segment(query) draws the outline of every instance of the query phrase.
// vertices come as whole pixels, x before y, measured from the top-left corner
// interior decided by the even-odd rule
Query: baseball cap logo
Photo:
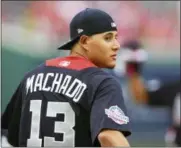
[[[77,31],[79,34],[83,32],[83,29],[79,29],[81,28],[77,29]]]
[[[113,21],[111,24],[112,27],[116,27],[116,25]]]

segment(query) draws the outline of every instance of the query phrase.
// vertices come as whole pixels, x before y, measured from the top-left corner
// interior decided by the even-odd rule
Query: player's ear
[[[87,51],[88,51],[88,41],[89,37],[85,35],[82,35],[79,40],[79,45]]]

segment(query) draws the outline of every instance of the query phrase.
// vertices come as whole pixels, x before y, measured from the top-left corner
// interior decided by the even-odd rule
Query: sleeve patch
[[[109,109],[105,109],[105,113],[108,117],[109,118],[111,119],[118,124],[122,125],[123,124],[127,124],[129,121],[129,117],[125,116],[124,112],[116,105],[114,106],[109,107]]]

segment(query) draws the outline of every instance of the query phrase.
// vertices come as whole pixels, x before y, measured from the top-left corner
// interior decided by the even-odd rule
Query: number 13
[[[63,141],[55,141],[55,138],[51,137],[44,137],[44,146],[49,146],[74,147],[74,141],[75,133],[73,129],[73,128],[75,124],[75,114],[71,107],[69,103],[65,102],[48,102],[46,116],[49,117],[57,117],[55,116],[59,113],[64,114],[65,118],[65,121],[63,122],[56,121],[54,127],[54,132],[57,133],[63,133],[64,139]],[[31,127],[30,137],[27,141],[27,146],[37,146],[41,147],[42,145],[42,139],[39,138],[40,124],[41,110],[42,100],[31,100],[30,105],[30,111],[32,112],[32,116]]]

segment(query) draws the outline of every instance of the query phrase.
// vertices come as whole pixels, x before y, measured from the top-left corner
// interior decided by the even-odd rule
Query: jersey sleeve
[[[115,80],[112,78],[108,78],[104,80],[103,80],[99,86],[95,95],[95,97],[92,105],[90,121],[91,127],[91,134],[93,143],[97,142],[97,137],[100,132],[104,129],[112,129],[117,130],[121,132],[126,136],[130,135],[131,134],[129,124],[129,118],[127,115],[126,107],[125,106],[121,87],[119,83]]]
[[[8,130],[8,141],[14,146],[18,146],[18,136],[17,136],[19,132],[19,126],[21,113],[22,103],[22,97],[21,88],[21,84],[20,84],[13,95],[3,114],[2,113],[1,122],[1,129],[5,129]]]

